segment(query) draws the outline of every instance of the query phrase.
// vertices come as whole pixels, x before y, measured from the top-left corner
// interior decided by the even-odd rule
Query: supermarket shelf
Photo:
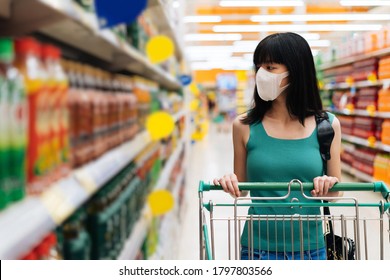
[[[180,88],[180,83],[176,78],[168,74],[161,68],[153,64],[142,54],[123,40],[113,32],[107,29],[103,30],[99,29],[97,17],[94,14],[86,12],[71,0],[13,0],[12,7],[12,17],[1,25],[0,30],[0,35],[7,36],[15,36],[37,31],[49,37],[71,46],[108,63],[111,71],[128,71],[140,75],[158,82],[161,86],[170,90],[175,90]],[[32,26],[31,22],[35,22]]]
[[[390,55],[390,48],[385,48],[387,49],[380,50],[366,54],[363,54],[351,57],[339,59],[338,60],[337,62],[328,63],[324,63],[323,65],[318,68],[321,70],[325,70],[337,67],[346,65],[351,64],[355,62],[360,61],[374,57],[382,57],[388,55]]]
[[[55,183],[51,186],[40,197],[28,197],[22,201],[12,205],[0,213],[0,240],[7,240],[7,242],[0,242],[0,259],[17,259],[27,252],[37,244],[52,230],[64,221],[97,190],[106,182],[116,174],[150,143],[148,132],[143,132],[136,136],[134,140],[128,142],[110,151],[97,160],[72,173],[71,175]]]
[[[160,32],[158,33],[166,35],[171,38],[175,45],[175,54],[179,61],[182,59],[184,51],[183,50],[184,48],[176,35],[177,30],[172,25],[168,15],[166,9],[160,0],[149,0],[148,5],[149,11],[153,14],[153,18],[156,22]]]
[[[152,217],[150,209],[146,203],[139,219],[136,224],[133,231],[123,247],[123,249],[118,258],[120,260],[130,260],[135,258],[144,240],[151,223]],[[159,179],[154,188],[155,190],[160,189],[164,189],[168,188],[169,178],[173,168],[181,153],[184,148],[184,139],[180,143],[174,152],[170,157],[165,165],[163,170],[160,175]]]
[[[366,139],[360,138],[355,136],[343,135],[342,136],[342,140],[352,143],[380,150],[387,152],[390,152],[390,145],[385,145],[378,141],[372,144]]]
[[[387,119],[388,118],[390,118],[390,112],[370,112],[366,110],[353,110],[353,111],[346,109],[339,110],[335,109],[329,109],[332,113],[344,115],[355,116],[356,116],[375,117]]]
[[[341,162],[341,170],[353,176],[362,181],[367,182],[372,182],[374,181],[373,177],[369,175],[359,171],[349,165],[345,163]]]
[[[361,81],[357,82],[350,84],[352,83],[330,83],[325,85],[324,89],[327,90],[340,90],[354,88],[358,88],[373,87],[380,86],[389,85],[390,81],[390,80],[386,79],[387,80],[371,81]]]
[[[75,176],[76,178],[84,188],[92,194],[98,190],[128,164],[145,148],[152,142],[148,132],[144,131],[136,136],[133,140],[126,143],[108,152],[97,160],[90,163],[75,171]]]

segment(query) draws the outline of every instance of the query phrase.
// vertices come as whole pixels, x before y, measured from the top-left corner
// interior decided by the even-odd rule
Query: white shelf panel
[[[326,84],[324,88],[326,90],[341,90],[346,89],[357,88],[374,87],[387,85],[389,82],[389,80],[381,80],[373,82],[366,80],[368,81],[361,81],[350,84],[348,83],[340,83],[330,84]]]
[[[122,145],[110,151],[95,161],[94,161],[75,171],[75,176],[79,181],[88,191],[93,193],[106,183],[129,163],[134,159],[137,154],[138,154],[152,142],[147,131],[145,131],[137,135],[133,140]]]
[[[150,226],[152,220],[150,210],[146,204],[141,215],[134,228],[134,229],[125,244],[118,258],[120,260],[130,260],[135,258],[145,238],[147,232]],[[184,142],[182,139],[179,145],[170,157],[164,167],[160,175],[159,179],[154,188],[154,190],[161,189],[166,189],[169,182],[169,178],[173,168],[179,157],[181,153],[184,148]]]
[[[390,118],[390,112],[369,112],[366,110],[353,110],[353,111],[346,109],[339,110],[337,109],[331,109],[328,111],[334,112],[332,113],[339,114],[353,116],[357,116],[374,117],[383,118],[385,119]]]
[[[352,143],[364,146],[381,150],[386,152],[390,152],[390,146],[388,145],[382,144],[381,142],[377,141],[376,143],[372,144],[366,139],[361,138],[353,136],[346,135],[342,135],[342,140]]]
[[[345,58],[341,58],[336,62],[325,63],[321,66],[318,68],[321,70],[325,70],[333,68],[350,64],[367,59],[374,57],[378,57],[379,58],[383,56],[386,56],[390,54],[390,50],[389,48],[377,51],[366,54],[357,55],[352,57]]]
[[[124,144],[110,151],[95,161],[74,172],[70,175],[53,184],[43,194],[38,197],[28,197],[20,202],[14,204],[9,207],[0,213],[0,240],[6,240],[6,242],[0,242],[0,259],[18,259],[28,252],[42,240],[46,235],[67,218],[95,192],[126,165],[131,162],[138,153],[150,143],[147,131],[135,136],[135,139]]]

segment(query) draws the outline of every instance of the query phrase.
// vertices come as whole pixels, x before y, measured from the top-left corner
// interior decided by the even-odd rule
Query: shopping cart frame
[[[214,232],[213,223],[210,223],[210,229],[211,239],[209,236],[209,231],[206,219],[206,209],[210,214],[210,220],[213,220],[213,209],[217,206],[223,206],[234,207],[234,238],[235,260],[239,259],[240,234],[240,230],[237,225],[237,208],[240,206],[253,206],[257,207],[262,206],[262,202],[257,202],[239,203],[239,201],[246,200],[254,201],[269,200],[283,200],[290,197],[291,191],[300,191],[308,200],[304,202],[300,202],[292,197],[291,203],[280,202],[285,207],[322,207],[326,206],[331,207],[355,207],[356,219],[359,220],[359,207],[377,207],[380,215],[380,259],[384,259],[384,215],[387,214],[389,223],[389,227],[388,231],[390,244],[390,190],[382,181],[367,183],[337,183],[332,187],[331,191],[341,191],[345,192],[356,191],[368,191],[380,193],[383,199],[376,203],[361,203],[355,198],[346,196],[337,198],[337,202],[327,202],[334,200],[334,197],[314,197],[308,196],[304,193],[313,189],[313,183],[303,183],[295,179],[288,182],[281,182],[267,183],[263,182],[257,183],[250,182],[238,183],[240,191],[269,190],[287,191],[286,195],[279,197],[244,197],[234,198],[234,203],[222,203],[204,202],[203,193],[210,191],[221,191],[223,187],[200,181],[198,190],[199,198],[199,234],[200,260],[208,260],[215,259],[214,236]],[[360,242],[360,234],[359,223],[357,223],[357,227],[355,235],[356,241]],[[356,258],[361,260],[361,255],[359,246],[356,247]],[[341,200],[349,200],[353,202],[339,202]],[[230,220],[228,234],[230,235]],[[230,253],[230,241],[229,243],[229,255]]]

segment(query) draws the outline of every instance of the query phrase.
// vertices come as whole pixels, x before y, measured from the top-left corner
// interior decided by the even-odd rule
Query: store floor
[[[211,181],[216,177],[232,172],[233,168],[233,149],[232,145],[231,132],[219,132],[215,126],[211,125],[209,133],[203,141],[193,144],[189,160],[187,179],[187,201],[185,209],[182,216],[182,225],[180,235],[178,259],[190,260],[199,259],[199,204],[197,188],[200,180]],[[375,208],[360,208],[359,214],[361,220],[367,217],[367,241],[362,242],[361,252],[362,258],[366,259],[366,252],[362,243],[367,244],[367,259],[379,259],[380,253],[379,254],[380,242],[379,238],[380,226],[378,221],[379,215],[379,211]],[[227,222],[215,223],[215,237],[216,259],[228,259]],[[361,202],[378,202],[381,197],[377,194],[365,192],[361,193],[354,192],[348,193],[348,197],[355,197]],[[205,201],[224,202],[232,200],[228,194],[221,192],[211,192],[205,194]],[[387,218],[384,221],[384,229],[385,259],[390,260],[390,252],[389,233],[386,232],[389,227],[389,222]],[[332,214],[340,217],[342,214],[346,216],[351,215],[356,216],[353,207],[344,208],[338,207],[331,209]],[[216,217],[233,217],[232,209],[226,207],[216,212]],[[342,180],[345,182],[355,182],[354,178],[344,174]],[[361,240],[365,240],[364,231],[364,227],[360,225]],[[348,236],[354,237],[353,230],[349,230]],[[348,228],[354,228],[352,222],[348,222]],[[242,208],[240,213],[245,213],[246,209]]]

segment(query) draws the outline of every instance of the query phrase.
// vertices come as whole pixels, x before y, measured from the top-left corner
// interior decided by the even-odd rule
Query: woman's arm
[[[214,185],[221,185],[225,192],[227,192],[236,197],[242,196],[246,196],[248,192],[241,192],[238,187],[238,182],[246,182],[246,144],[249,138],[249,126],[241,123],[242,116],[238,116],[233,123],[233,138],[234,160],[234,173],[225,175],[219,179],[214,179]]]

